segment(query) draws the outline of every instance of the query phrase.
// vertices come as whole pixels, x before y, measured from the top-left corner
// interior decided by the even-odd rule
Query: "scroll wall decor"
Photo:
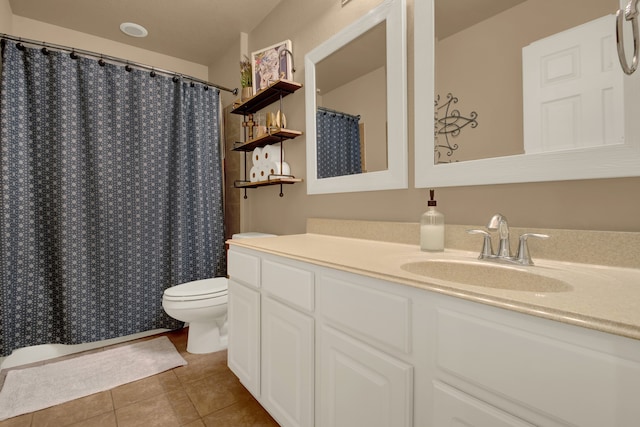
[[[450,142],[450,138],[456,137],[461,133],[462,129],[470,125],[472,129],[478,126],[477,118],[478,114],[474,111],[470,112],[469,117],[462,116],[459,110],[454,108],[454,104],[458,104],[458,98],[449,93],[447,93],[447,100],[444,104],[440,105],[440,95],[437,95],[434,104],[434,160],[435,164],[449,163],[458,161],[453,158],[455,151],[459,149],[459,144]]]

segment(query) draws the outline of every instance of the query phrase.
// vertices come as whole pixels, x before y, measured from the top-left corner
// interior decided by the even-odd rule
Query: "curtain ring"
[[[126,64],[125,69],[127,72],[131,72],[132,71],[132,67],[128,64]]]
[[[195,83],[192,81],[191,80],[190,87],[194,88],[192,87],[195,87]]]
[[[102,67],[103,67],[107,64],[106,63],[102,57],[98,60],[98,64]]]
[[[174,83],[178,83],[180,79],[181,78],[177,75],[174,75],[172,79],[172,80]]]
[[[46,46],[43,46],[41,50],[42,54],[46,56],[50,53]]]
[[[155,76],[156,78],[156,74],[154,70],[152,69],[150,73],[150,77],[154,78]]]
[[[75,60],[78,59],[78,55],[72,50],[72,52],[70,54],[70,58]]]
[[[637,4],[638,0],[630,0],[624,12],[624,19],[631,21],[633,34],[634,53],[631,64],[629,66],[624,48],[623,23],[623,12],[620,8],[616,14],[616,41],[619,60],[622,68],[625,74],[630,75],[634,73],[638,67],[640,48],[640,39],[638,24],[638,17]]]
[[[25,51],[26,48],[25,47],[21,42],[19,42],[16,44],[16,48],[21,51]]]

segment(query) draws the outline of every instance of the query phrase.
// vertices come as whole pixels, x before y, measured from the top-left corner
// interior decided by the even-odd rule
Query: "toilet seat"
[[[200,300],[213,299],[227,296],[228,292],[228,286],[227,279],[222,277],[223,278],[204,279],[190,282],[174,286],[169,288],[164,291],[163,298],[169,301],[195,301]]]

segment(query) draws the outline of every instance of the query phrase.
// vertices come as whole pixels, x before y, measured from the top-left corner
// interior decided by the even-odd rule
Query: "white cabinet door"
[[[283,426],[312,426],[314,418],[314,322],[312,318],[264,296],[262,303],[262,395],[261,401],[278,422]]]
[[[319,386],[319,425],[335,427],[408,427],[413,425],[413,367],[330,327],[324,326],[321,331],[320,349]]]
[[[228,365],[242,383],[257,399],[260,395],[260,293],[248,288],[230,279],[228,295],[228,323],[229,327],[228,354]]]

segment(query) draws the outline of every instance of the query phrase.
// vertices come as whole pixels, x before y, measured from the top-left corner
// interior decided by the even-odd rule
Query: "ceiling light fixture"
[[[138,24],[129,22],[125,22],[120,25],[120,30],[124,33],[130,36],[139,38],[146,37],[148,33],[147,29],[142,26]]]

